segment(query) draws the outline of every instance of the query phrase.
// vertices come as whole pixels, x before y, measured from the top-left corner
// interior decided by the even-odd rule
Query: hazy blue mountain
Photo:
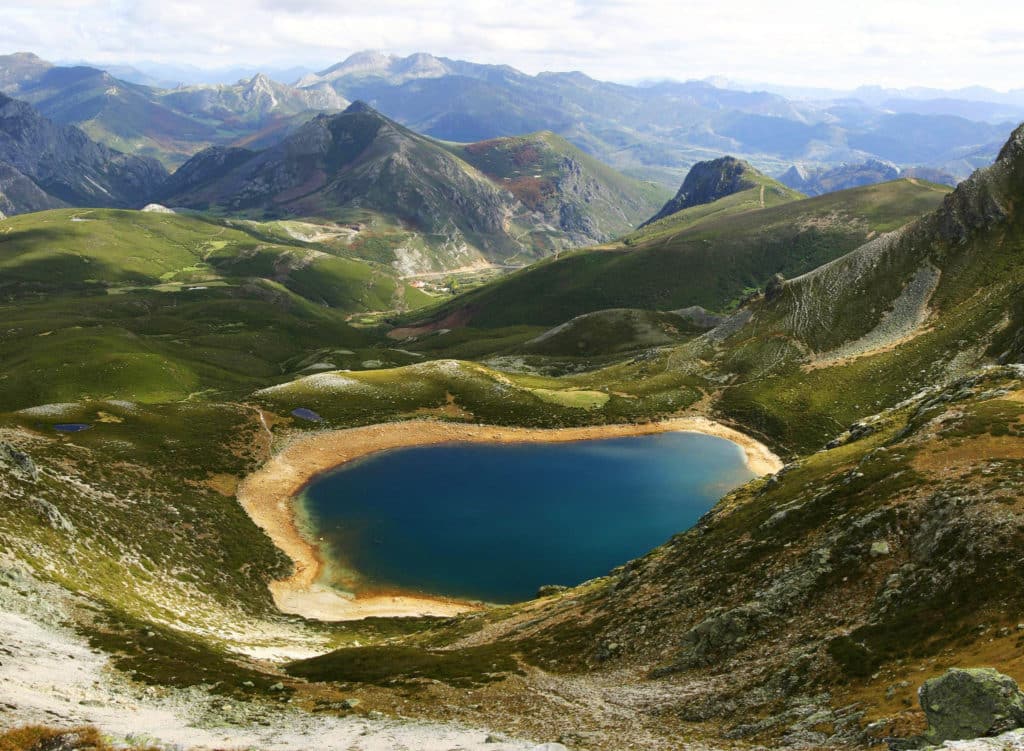
[[[779,181],[787,186],[810,196],[815,196],[847,189],[905,178],[912,178],[955,187],[959,181],[953,176],[936,168],[912,167],[902,169],[891,162],[873,159],[861,163],[843,164],[832,167],[794,165],[778,177]]]
[[[230,84],[213,84],[160,88],[121,79],[104,70],[87,66],[56,66],[26,52],[0,57],[0,92],[33,104],[42,114],[58,123],[78,126],[93,139],[123,152],[156,157],[170,167],[177,166],[205,147],[256,137],[268,131],[284,136],[318,112],[342,110],[349,103],[328,86],[299,89],[273,81],[269,76],[259,73]]]
[[[363,51],[297,82],[303,88],[330,86],[346,99],[367,101],[378,110],[415,130],[444,140],[473,141],[550,129],[618,169],[676,187],[692,164],[730,152],[765,171],[780,172],[796,161],[836,164],[884,158],[901,166],[922,165],[942,169],[960,177],[993,158],[1016,111],[1011,107],[965,106],[955,103],[907,106],[905,112],[862,101],[852,93],[845,100],[799,101],[776,93],[723,88],[706,81],[664,82],[635,86],[598,81],[578,72],[528,75],[507,66],[473,64],[421,53],[405,57]],[[989,121],[999,116],[1008,120],[998,124]]]

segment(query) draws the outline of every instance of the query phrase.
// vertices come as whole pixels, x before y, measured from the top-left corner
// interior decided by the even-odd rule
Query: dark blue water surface
[[[572,585],[596,577],[666,541],[671,535],[689,528],[726,492],[752,478],[740,447],[723,439],[692,433],[666,433],[657,435],[559,444],[451,444],[397,450],[374,455],[317,478],[305,491],[305,509],[314,532],[328,543],[335,584],[358,592],[392,588],[509,603],[531,597],[542,584]]]
[[[92,425],[83,423],[65,423],[61,424],[57,424],[53,425],[53,429],[59,432],[73,433],[80,432],[91,429]]]

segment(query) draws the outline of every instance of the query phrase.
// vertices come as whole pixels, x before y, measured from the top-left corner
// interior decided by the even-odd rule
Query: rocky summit
[[[651,224],[687,208],[712,203],[733,194],[752,188],[757,185],[756,178],[762,176],[746,162],[729,156],[718,159],[696,163],[690,170],[675,197],[666,203],[661,210],[644,223]]]

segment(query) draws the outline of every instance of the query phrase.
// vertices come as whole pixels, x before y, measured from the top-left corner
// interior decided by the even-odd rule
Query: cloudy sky
[[[531,73],[547,70],[581,70],[597,78],[626,81],[653,78],[691,79],[714,75],[792,85],[851,87],[864,83],[894,86],[923,85],[947,88],[976,84],[1002,89],[1024,87],[1024,18],[1017,1],[881,0],[785,0],[776,3],[754,0],[656,2],[648,0],[364,0],[17,0],[5,0],[0,25],[0,52],[27,50],[55,60],[83,59],[106,64],[150,60],[208,67],[259,66],[320,68],[365,48],[404,54],[419,51],[480,62],[506,63]]]

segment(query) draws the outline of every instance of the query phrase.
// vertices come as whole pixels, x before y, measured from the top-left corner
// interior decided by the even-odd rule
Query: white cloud
[[[481,62],[509,64],[527,71],[580,69],[595,77],[614,80],[667,77],[685,79],[714,75],[791,84],[841,87],[861,84],[955,86],[978,84],[1006,89],[1024,86],[1024,20],[1015,2],[976,0],[968,6],[946,0],[861,0],[853,4],[826,0],[793,0],[770,4],[760,0],[732,0],[728,3],[601,0],[373,0],[222,0],[212,3],[194,0],[6,0],[0,34],[0,51],[31,50],[49,59],[87,59],[106,63],[152,60],[212,67],[306,65],[317,67],[336,62],[355,50],[375,48],[403,54],[419,51]]]

